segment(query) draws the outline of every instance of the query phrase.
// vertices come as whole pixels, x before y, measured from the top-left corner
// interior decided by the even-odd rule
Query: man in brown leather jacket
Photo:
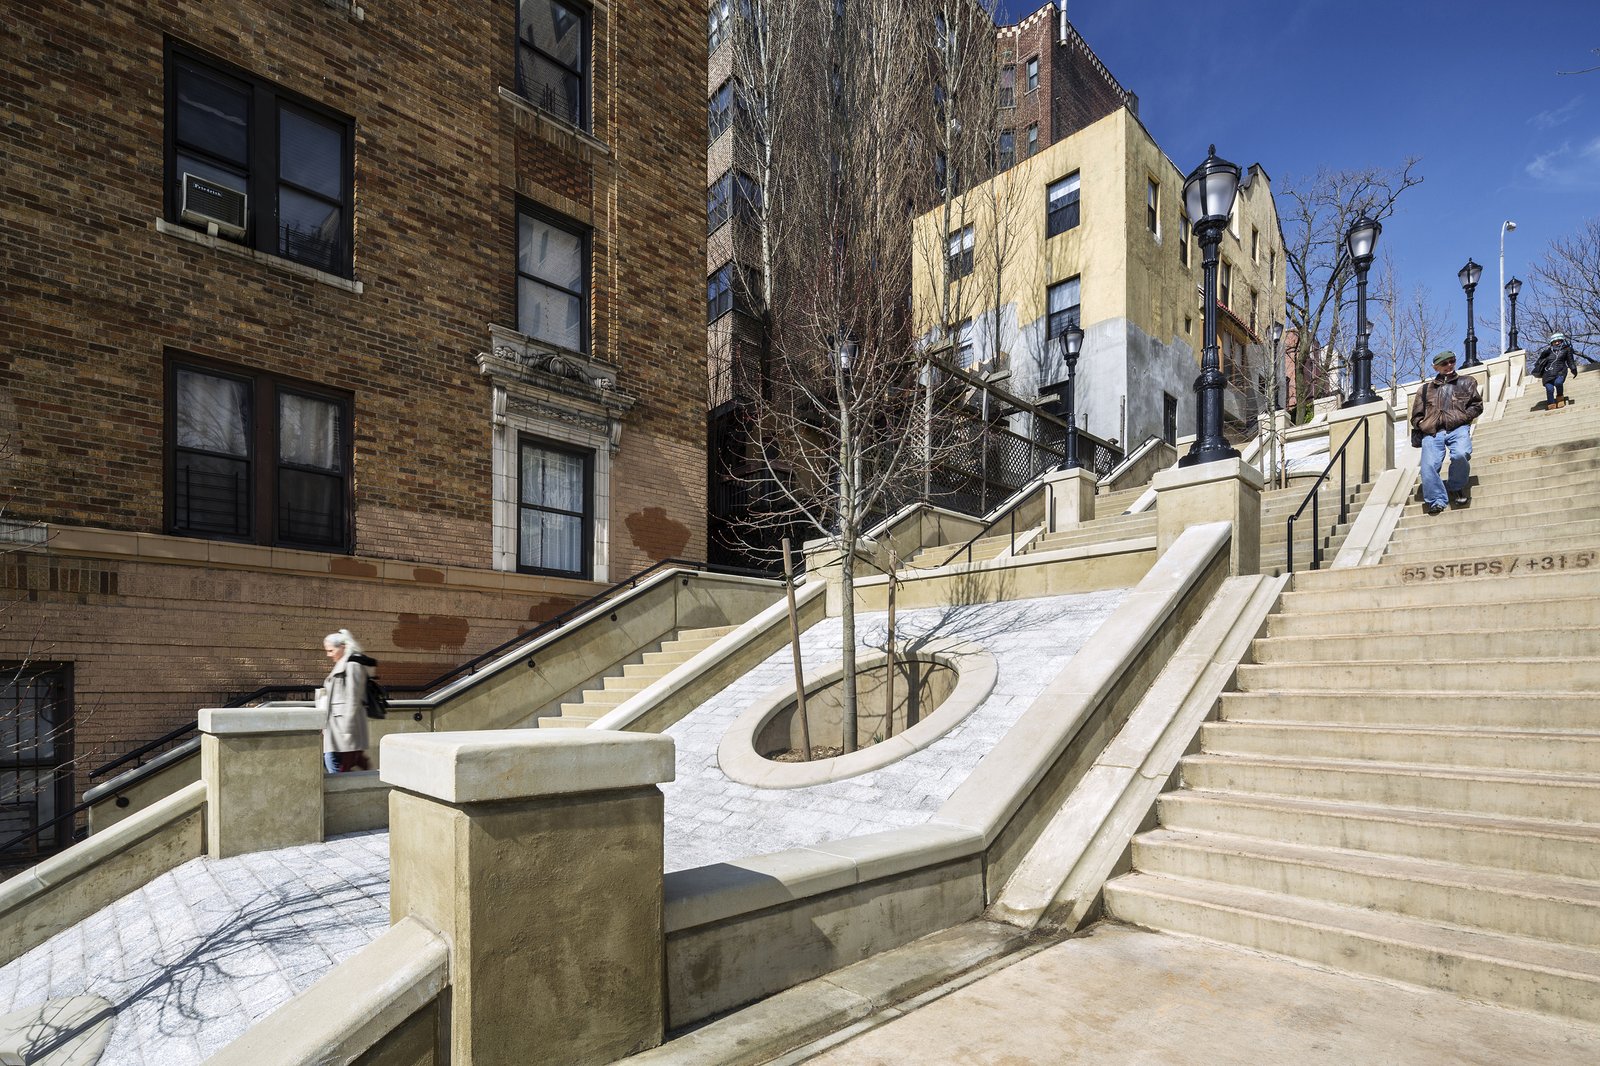
[[[1423,382],[1414,402],[1410,418],[1414,440],[1420,436],[1422,485],[1425,508],[1429,514],[1439,514],[1449,503],[1465,507],[1471,502],[1468,481],[1471,450],[1470,425],[1482,413],[1483,403],[1476,381],[1471,376],[1459,376],[1455,369],[1456,358],[1453,352],[1443,351],[1433,359],[1436,377]],[[1448,485],[1441,480],[1440,471],[1447,453],[1450,460]]]

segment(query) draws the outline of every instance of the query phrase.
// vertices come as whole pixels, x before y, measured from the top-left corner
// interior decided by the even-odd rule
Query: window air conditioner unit
[[[246,235],[247,196],[243,193],[191,173],[186,172],[183,176],[180,218],[185,221],[204,225],[213,236],[219,233],[237,239]]]

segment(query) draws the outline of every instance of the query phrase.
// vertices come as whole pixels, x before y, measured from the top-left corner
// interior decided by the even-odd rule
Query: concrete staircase
[[[1180,764],[1182,787],[1158,801],[1158,828],[1134,839],[1131,873],[1106,885],[1107,915],[1139,926],[1224,940],[1333,967],[1451,991],[1469,998],[1600,1023],[1600,712],[1600,517],[1588,516],[1600,458],[1600,423],[1584,420],[1580,404],[1550,414],[1517,410],[1476,434],[1472,506],[1429,517],[1411,503],[1382,566],[1298,574],[1221,704],[1219,720],[1204,725],[1198,751]]]
[[[538,717],[538,728],[585,728],[695,655],[738,627],[729,626],[682,630],[672,639],[663,642],[658,650],[645,653],[640,663],[624,665],[621,673],[607,676],[600,687],[585,690],[580,701],[560,704],[560,715]]]
[[[966,541],[924,547],[907,561],[906,565],[915,568],[932,568],[949,564],[983,563],[992,560],[1013,549],[1019,554],[1036,549],[1039,536],[1037,527],[1011,529],[1003,522],[997,525],[990,536],[983,537],[971,543],[969,553]],[[1154,535],[1154,512],[1130,516],[1123,516],[1123,512],[1145,493],[1147,486],[1138,486],[1128,489],[1096,493],[1096,514],[1104,516],[1103,521],[1117,516],[1143,520],[1132,524],[1137,528],[1149,525],[1148,533],[1136,532],[1128,536]],[[961,556],[952,559],[959,550]]]

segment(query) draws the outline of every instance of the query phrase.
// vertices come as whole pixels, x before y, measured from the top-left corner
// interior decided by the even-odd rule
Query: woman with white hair
[[[318,694],[318,706],[326,718],[323,733],[326,770],[330,773],[371,769],[365,753],[369,738],[366,716],[367,659],[353,635],[345,628],[326,636],[323,643],[326,655],[334,664]]]

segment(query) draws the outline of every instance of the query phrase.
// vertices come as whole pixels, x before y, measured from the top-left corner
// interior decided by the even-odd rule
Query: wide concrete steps
[[[644,653],[639,663],[623,665],[620,671],[607,675],[599,686],[585,690],[581,701],[561,703],[559,715],[543,715],[538,718],[538,728],[584,728],[591,725],[613,709],[647,688],[676,668],[736,629],[737,625],[680,630],[673,638],[663,642],[659,649]]]
[[[1438,691],[1442,688],[1461,693],[1526,691],[1532,689],[1590,692],[1600,690],[1600,660],[1551,657],[1525,658],[1470,658],[1475,649],[1462,649],[1462,656],[1442,663],[1437,657],[1351,662],[1331,659],[1240,665],[1236,675],[1237,690],[1244,692],[1276,691],[1289,686],[1305,691],[1331,691],[1390,693]]]
[[[1149,485],[1141,485],[1132,488],[1110,491],[1098,491],[1095,500],[1095,514],[1107,517],[1121,514],[1136,503],[1148,489]]]
[[[986,562],[996,558],[1012,548],[1014,544],[1020,545],[1033,533],[1032,529],[1018,529],[1014,537],[1010,530],[995,535],[984,537],[970,543],[964,541],[925,547],[910,558],[906,565],[916,568],[934,568],[946,565],[961,565]]]
[[[1600,881],[1480,867],[1351,849],[1321,847],[1240,835],[1165,829],[1141,835],[1134,843],[1134,862],[1140,871],[1159,876],[1211,882],[1355,907],[1374,908],[1435,922],[1519,936],[1600,948]]]
[[[1158,802],[1159,823],[1168,829],[1247,836],[1328,849],[1347,849],[1560,878],[1596,878],[1595,855],[1600,849],[1600,825],[1486,815],[1462,811],[1410,810],[1378,805],[1331,801],[1299,796],[1250,795],[1186,789],[1163,795]]]
[[[1348,690],[1279,689],[1271,692],[1227,692],[1222,695],[1221,712],[1226,719],[1246,721],[1334,722],[1380,725],[1432,725],[1521,729],[1582,730],[1596,725],[1595,700],[1590,693],[1534,694],[1523,692],[1491,692],[1464,694],[1451,689],[1406,692],[1403,697]]]
[[[1596,565],[1596,551],[1600,549],[1600,523],[1555,523],[1530,533],[1529,527],[1477,532],[1452,530],[1428,537],[1415,536],[1392,542],[1384,561],[1404,563],[1446,563],[1464,559],[1500,559],[1508,569],[1514,559],[1518,562],[1516,572],[1528,569],[1528,560],[1541,560],[1535,567],[1553,570],[1593,569]],[[1547,557],[1553,560],[1547,564],[1541,562]]]
[[[1280,635],[1273,633],[1254,642],[1252,653],[1255,664],[1293,663],[1321,659],[1348,660],[1412,660],[1436,656],[1440,634],[1421,628],[1394,624],[1382,631],[1360,628],[1358,623],[1347,623],[1348,628],[1330,629],[1318,634]],[[1553,655],[1600,657],[1600,624],[1581,626],[1575,626],[1558,634],[1539,630],[1514,629],[1507,631],[1488,628],[1452,631],[1454,645],[1464,649],[1490,650],[1516,658],[1539,658]],[[1413,622],[1423,623],[1426,617],[1413,609]],[[1347,616],[1334,614],[1323,619],[1335,623]],[[1485,623],[1476,616],[1471,620],[1475,627]]]
[[[1487,559],[1462,546],[1454,559],[1427,567],[1408,563],[1384,566],[1388,574],[1401,578],[1398,583],[1369,583],[1363,569],[1331,571],[1326,581],[1311,573],[1296,573],[1294,590],[1282,595],[1279,610],[1284,617],[1322,613],[1373,610],[1396,610],[1419,607],[1486,609],[1497,603],[1516,603],[1535,600],[1569,599],[1600,594],[1600,562],[1580,567],[1574,554],[1561,569],[1558,556],[1553,556],[1550,570],[1542,569],[1543,551],[1533,555],[1542,565],[1530,572],[1522,555],[1515,570],[1511,566],[1512,557],[1491,554]],[[1469,611],[1466,617],[1440,618],[1435,625],[1457,629],[1472,627]],[[1544,624],[1530,615],[1526,622],[1531,628]],[[1351,575],[1347,582],[1340,575]]]
[[[1120,514],[1095,519],[1072,529],[1042,535],[1029,544],[1026,550],[1030,553],[1051,551],[1098,543],[1152,536],[1156,534],[1157,519],[1155,510],[1129,515]]]
[[[1181,765],[1185,786],[1216,791],[1293,796],[1431,810],[1452,810],[1512,817],[1600,823],[1600,777],[1583,774],[1505,770],[1478,767],[1443,767],[1421,763],[1375,762],[1310,757],[1197,755],[1186,758]]]
[[[1326,759],[1377,762],[1402,757],[1411,764],[1582,774],[1600,765],[1600,732],[1555,733],[1549,730],[1409,724],[1385,725],[1318,722],[1264,722],[1230,721],[1209,723],[1202,727],[1202,749],[1210,754],[1273,757],[1285,752],[1313,754]]]
[[[1222,940],[1334,967],[1451,991],[1470,998],[1592,1021],[1600,1020],[1600,952],[1584,947],[1444,923],[1414,916],[1214,882],[1171,877],[1141,872],[1113,881],[1105,887],[1108,914],[1136,925]]]

